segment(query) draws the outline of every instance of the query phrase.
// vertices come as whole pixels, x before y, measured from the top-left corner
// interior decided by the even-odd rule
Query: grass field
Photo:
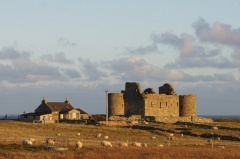
[[[62,123],[45,125],[14,121],[0,121],[0,159],[30,159],[34,158],[39,159],[66,159],[84,158],[91,159],[112,159],[116,158],[135,159],[189,158],[240,158],[240,154],[239,150],[240,146],[240,141],[222,140],[213,140],[213,144],[207,141],[209,138],[204,138],[185,135],[181,138],[180,132],[185,130],[199,134],[208,133],[224,135],[240,136],[240,131],[236,130],[220,129],[216,130],[204,128],[194,125],[190,125],[155,123],[149,123],[149,126],[159,127],[161,130],[156,129],[142,130],[135,127],[128,127],[95,125],[69,124]],[[45,150],[45,142],[47,137],[53,137],[56,139],[68,139],[68,151],[58,152],[60,151]],[[224,126],[232,128],[239,128],[239,120],[221,120],[219,119],[212,123],[207,123],[208,125],[217,126]],[[32,137],[35,138],[38,141],[32,146],[22,146],[22,140]],[[102,147],[100,143],[106,135],[110,138],[106,139],[112,143],[113,147]],[[130,143],[135,142],[147,143],[148,147],[132,147]],[[75,148],[75,144],[77,140],[83,141],[83,147],[77,151]],[[118,142],[129,142],[129,147],[122,147],[118,146]],[[170,131],[174,131],[174,140],[167,140]],[[101,133],[102,137],[98,138],[94,135]],[[80,136],[74,135],[80,131]],[[58,132],[61,136],[55,136]],[[161,143],[164,147],[158,147]],[[155,135],[155,139],[150,138]],[[60,144],[54,146],[61,146]]]

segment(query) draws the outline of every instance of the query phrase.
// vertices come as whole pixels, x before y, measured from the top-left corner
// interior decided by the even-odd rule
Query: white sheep
[[[112,144],[108,141],[101,141],[101,145],[104,146],[108,146],[112,147]]]
[[[53,139],[47,139],[46,142],[46,144],[54,145],[55,143]]]
[[[124,142],[120,142],[119,145],[120,146],[128,146],[128,144]]]
[[[76,133],[76,136],[80,136],[80,133]]]
[[[141,143],[137,142],[133,142],[132,145],[133,146],[137,147],[141,147],[142,146]]]
[[[185,135],[181,134],[179,135],[182,137]]]
[[[163,144],[158,144],[157,147],[163,147]]]
[[[80,149],[83,145],[82,146],[82,142],[78,141],[76,143],[76,149]]]
[[[32,143],[36,143],[36,139],[34,138],[29,138],[28,141],[29,139]]]
[[[155,139],[157,137],[153,136],[152,135],[151,139]]]
[[[169,137],[173,137],[174,135],[175,134],[171,133],[170,132]]]
[[[60,136],[60,133],[57,133],[54,135],[59,136]]]
[[[108,136],[104,136],[104,139],[108,139],[109,137]]]
[[[30,146],[32,145],[32,142],[29,140],[23,140],[22,143],[23,145]]]
[[[101,137],[101,133],[97,133],[96,136],[96,137],[100,138]]]

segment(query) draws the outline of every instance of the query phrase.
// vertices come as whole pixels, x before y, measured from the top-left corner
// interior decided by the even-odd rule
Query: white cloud
[[[196,34],[199,38],[201,41],[206,42],[217,43],[227,45],[232,45],[239,46],[240,44],[240,28],[234,29],[233,29],[231,25],[224,24],[219,22],[215,22],[212,26],[206,22],[203,18],[199,19],[193,26],[196,30]]]
[[[65,64],[74,64],[74,61],[66,58],[65,54],[62,52],[58,52],[60,53],[55,53],[54,55],[50,54],[44,55],[40,58],[42,59],[50,62],[53,62]]]

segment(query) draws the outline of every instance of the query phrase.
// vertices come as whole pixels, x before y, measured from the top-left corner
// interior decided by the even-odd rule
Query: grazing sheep
[[[133,146],[137,147],[141,147],[142,146],[141,143],[135,142],[133,142],[132,145]]]
[[[32,142],[29,140],[23,140],[22,143],[23,145],[30,146],[32,145]]]
[[[182,137],[185,135],[181,134],[179,135]]]
[[[152,135],[151,139],[155,139],[157,137],[153,136]]]
[[[168,135],[170,136],[168,137],[173,137],[175,135],[172,133]]]
[[[157,147],[163,147],[163,144],[158,144]]]
[[[141,143],[142,148],[143,147],[147,147],[147,144],[145,143]]]
[[[225,147],[221,145],[220,145],[217,147],[224,149]]]
[[[57,133],[54,135],[59,136],[60,136],[60,133]]]
[[[76,149],[80,149],[82,146],[82,142],[78,141],[76,143]]]
[[[100,138],[101,137],[101,133],[97,133],[96,136],[96,137]]]
[[[80,133],[76,133],[76,136],[80,136]]]
[[[112,144],[108,141],[102,141],[101,144],[103,146],[108,146],[112,147]]]
[[[218,127],[217,126],[213,126],[212,129],[214,130],[218,130]]]
[[[36,139],[32,138],[27,139],[29,140],[33,143],[36,143]]]
[[[220,141],[222,139],[219,137],[215,138]]]
[[[124,142],[120,142],[119,145],[120,146],[128,146],[128,144]]]
[[[46,142],[46,144],[54,145],[54,143],[55,143],[53,139],[47,139]]]
[[[104,139],[108,139],[109,137],[108,136],[104,136]]]

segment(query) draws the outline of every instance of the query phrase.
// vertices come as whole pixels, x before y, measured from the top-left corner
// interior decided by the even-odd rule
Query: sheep
[[[181,134],[179,135],[182,137],[185,135]]]
[[[170,132],[169,137],[173,137],[174,135],[175,134],[171,133]]]
[[[23,145],[30,146],[32,145],[32,142],[29,140],[23,140],[22,143]]]
[[[53,139],[47,139],[46,142],[46,144],[54,145],[54,143],[55,143]]]
[[[108,141],[101,141],[101,145],[104,146],[108,146],[112,147],[112,144]]]
[[[54,135],[59,136],[60,136],[60,133],[57,133]]]
[[[133,142],[132,145],[133,146],[137,147],[141,147],[142,146],[141,143],[137,142]]]
[[[82,142],[78,141],[76,143],[76,149],[80,149],[83,145],[82,146]]]
[[[80,133],[77,133],[74,135],[79,136],[80,136]]]
[[[96,136],[96,137],[100,138],[101,137],[101,133],[97,133]]]
[[[104,136],[104,139],[108,139],[109,137],[108,136]]]
[[[120,142],[119,145],[120,146],[128,146],[128,144],[124,142]]]
[[[218,127],[217,126],[213,126],[212,129],[214,130],[218,130]]]
[[[157,147],[163,147],[163,144],[158,144]]]
[[[36,139],[32,138],[27,139],[29,140],[33,143],[36,143]]]
[[[152,135],[151,139],[155,139],[157,137],[153,136]]]

